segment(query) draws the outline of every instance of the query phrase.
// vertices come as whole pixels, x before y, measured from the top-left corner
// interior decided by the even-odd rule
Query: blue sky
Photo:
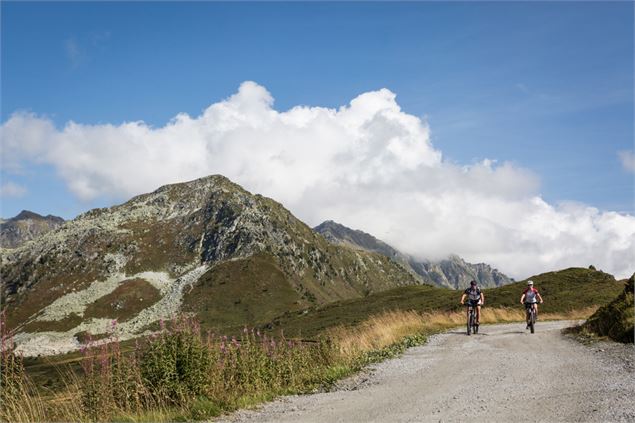
[[[544,2],[534,3],[249,3],[22,3],[2,2],[2,123],[17,111],[28,111],[50,118],[60,129],[70,120],[84,124],[113,123],[141,120],[159,128],[181,111],[195,116],[208,106],[232,95],[243,80],[253,80],[267,88],[275,98],[275,109],[282,111],[297,105],[340,107],[362,92],[390,88],[404,112],[428,119],[433,144],[447,160],[466,165],[487,158],[511,162],[535,172],[541,180],[540,192],[547,202],[577,201],[606,210],[633,213],[633,175],[621,167],[617,152],[633,149],[633,4],[629,2],[597,3]],[[2,169],[2,177],[24,188],[22,195],[2,197],[2,217],[10,217],[25,208],[70,218],[91,207],[108,205],[125,199],[105,196],[82,202],[73,195],[51,165],[28,162],[18,174]]]
[[[471,262],[486,262],[515,278],[571,266],[595,266],[623,278],[632,275],[635,258],[635,164],[633,122],[633,2],[459,2],[351,3],[81,2],[6,2],[1,2],[1,102],[2,156],[0,174],[0,216],[7,218],[24,209],[71,218],[91,208],[110,206],[163,185],[220,172],[252,192],[274,197],[310,226],[329,218],[370,233],[416,257],[438,259],[454,253]]]

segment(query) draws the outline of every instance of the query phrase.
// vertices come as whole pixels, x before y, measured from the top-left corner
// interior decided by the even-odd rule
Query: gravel
[[[538,322],[535,334],[530,334],[523,324],[514,324],[482,326],[481,333],[468,337],[459,329],[431,337],[426,345],[409,349],[402,357],[377,364],[350,379],[341,382],[335,391],[310,395],[284,397],[254,410],[242,410],[218,420],[224,422],[447,422],[464,421],[489,422],[530,421],[537,422],[635,422],[635,378],[633,346],[606,342],[584,345],[560,332],[573,322],[555,322]]]

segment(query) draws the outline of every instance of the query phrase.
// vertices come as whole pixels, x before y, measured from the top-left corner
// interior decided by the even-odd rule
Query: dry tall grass
[[[327,331],[327,337],[335,340],[335,344],[339,346],[339,351],[342,356],[347,357],[354,357],[364,352],[381,349],[397,342],[406,336],[417,333],[423,332],[426,326],[426,321],[421,314],[411,311],[390,311],[372,317],[355,327],[351,327],[337,326]]]
[[[420,313],[413,311],[388,311],[370,318],[358,325],[353,327],[338,326],[327,331],[327,336],[335,340],[335,344],[339,346],[340,353],[345,357],[354,357],[365,352],[381,349],[396,343],[407,336],[418,334],[427,334],[462,325],[466,323],[466,316],[464,312],[448,312]],[[525,318],[524,310],[520,307],[516,308],[488,308],[484,307],[481,312],[481,323],[486,324],[516,322],[522,322]],[[540,320],[577,320],[587,318],[595,312],[597,306],[561,313],[540,313]]]

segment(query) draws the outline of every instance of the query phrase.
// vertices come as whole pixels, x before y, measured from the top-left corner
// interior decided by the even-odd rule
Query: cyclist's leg
[[[481,306],[477,304],[476,308],[476,323],[479,324],[481,324],[480,323]]]

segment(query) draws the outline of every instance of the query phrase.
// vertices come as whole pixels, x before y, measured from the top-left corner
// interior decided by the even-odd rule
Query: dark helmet
[[[471,286],[476,286],[477,284],[478,283],[474,280],[473,279],[470,283]]]

